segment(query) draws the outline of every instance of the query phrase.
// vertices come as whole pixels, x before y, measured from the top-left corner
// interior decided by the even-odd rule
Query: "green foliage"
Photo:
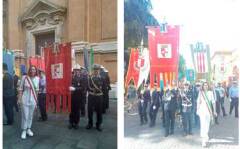
[[[150,12],[152,8],[152,5],[150,0],[125,0],[124,3],[124,55],[124,59],[127,65],[128,65],[129,56],[130,52],[129,48],[132,47],[138,47],[140,44],[142,39],[143,39],[143,43],[146,48],[148,44],[148,36],[146,26],[152,26],[159,25],[159,24],[152,14]]]
[[[181,54],[179,57],[179,61],[178,65],[179,63],[178,68],[178,80],[180,80],[184,78],[185,76],[186,66],[186,62],[183,56]]]
[[[126,49],[126,50],[130,47],[137,47],[140,43],[143,37],[144,46],[145,44],[146,46],[148,41],[147,38],[147,31],[146,26],[154,25],[158,25],[158,23],[156,19],[154,18],[150,12],[152,8],[151,1],[149,0],[125,0],[124,5],[124,49]]]

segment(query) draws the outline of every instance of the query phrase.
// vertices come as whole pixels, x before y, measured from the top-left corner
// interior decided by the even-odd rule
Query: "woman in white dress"
[[[32,124],[33,116],[34,111],[37,105],[37,97],[39,89],[39,78],[37,75],[37,68],[34,66],[30,66],[28,73],[28,74],[23,76],[21,82],[19,89],[19,97],[20,97],[18,101],[20,102],[21,108],[22,121],[21,125],[22,131],[23,129],[21,136],[22,139],[26,139],[26,136],[33,136],[33,133],[31,129]]]
[[[202,88],[199,93],[199,95],[197,101],[197,114],[199,115],[200,119],[200,135],[202,139],[202,146],[205,147],[207,146],[207,142],[209,141],[209,137],[208,135],[211,123],[213,123],[214,117],[216,114],[214,107],[215,109],[215,101],[213,91],[210,90],[210,87],[209,87],[207,82],[205,82],[204,84],[203,82]]]

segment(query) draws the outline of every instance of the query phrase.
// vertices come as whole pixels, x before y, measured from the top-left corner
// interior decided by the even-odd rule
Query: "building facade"
[[[222,82],[231,83],[231,81],[236,80],[238,80],[239,70],[239,65],[238,67],[239,61],[239,50],[235,49],[237,50],[221,51],[216,51],[213,55],[211,59],[212,64],[213,76],[213,80],[216,82]]]
[[[29,57],[38,55],[43,56],[43,48],[46,43],[56,43],[72,42],[72,48],[75,52],[75,61],[81,65],[83,65],[83,48],[94,48],[94,57],[95,63],[98,63],[104,66],[109,72],[112,82],[116,82],[117,78],[117,0],[4,0],[3,3],[3,25],[4,29],[3,38],[4,38],[3,47],[14,50],[16,54],[16,59],[15,64],[17,68],[21,64],[29,65],[27,63]]]

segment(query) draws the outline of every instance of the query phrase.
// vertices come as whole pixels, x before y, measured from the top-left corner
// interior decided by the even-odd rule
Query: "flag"
[[[179,48],[179,34],[180,30],[179,26],[172,26],[166,25],[166,30],[161,31],[160,27],[158,26],[154,26],[148,27],[148,43],[149,47],[150,63],[150,85],[152,89],[153,87],[155,82],[159,84],[160,84],[160,79],[161,81],[165,85],[168,83],[172,83],[173,80],[177,80],[178,76],[178,70]],[[175,73],[177,75],[171,75]],[[155,76],[157,76],[156,80]],[[159,77],[162,76],[162,78]]]
[[[196,46],[192,45],[191,46],[192,58],[194,66],[195,71],[197,74],[197,78],[200,79],[206,79],[210,81],[211,75],[211,71],[210,54],[209,47],[208,45],[204,46],[203,43],[199,42],[194,45]]]
[[[141,54],[139,53],[138,61],[139,73],[139,77],[137,85],[137,88],[141,87],[140,86],[143,82],[145,79],[145,83],[147,81],[150,70],[150,63],[149,56],[149,52],[147,48],[144,48]]]
[[[172,58],[172,53],[171,44],[158,44],[157,47],[157,52],[158,58]]]
[[[32,65],[36,66],[38,70],[39,69],[43,71],[45,71],[45,62],[43,57],[36,56],[34,57],[30,57],[29,60],[29,64]]]
[[[196,61],[196,65],[197,63],[196,69],[197,73],[207,73],[208,71],[208,67],[207,54],[206,50],[202,50],[200,51],[194,52],[194,58]]]
[[[8,72],[12,75],[13,75],[14,67],[15,60],[14,53],[10,51],[4,50],[3,51],[3,63],[7,64],[8,68]]]
[[[94,51],[92,47],[90,50],[90,70],[91,70],[94,63]]]
[[[129,84],[131,80],[132,80],[136,88],[138,86],[139,72],[140,69],[139,68],[140,65],[143,64],[140,60],[140,62],[138,61],[139,55],[139,51],[138,49],[132,48],[130,54],[128,69],[127,74],[125,78],[125,87],[128,87]]]
[[[47,90],[46,109],[48,110],[49,106],[53,107],[54,106],[56,105],[56,112],[60,112],[60,104],[62,100],[62,109],[63,111],[67,111],[67,106],[70,113],[71,109],[71,93],[69,90],[69,86],[71,86],[71,78],[72,80],[71,71],[72,66],[71,55],[72,57],[71,43],[64,43],[66,44],[62,44],[56,45],[59,47],[55,48],[58,50],[54,50],[53,47],[47,47],[44,49],[46,69],[46,78],[47,84],[46,88]]]
[[[84,47],[83,52],[84,63],[84,67],[85,67],[88,72],[89,70],[89,60],[88,53],[88,49]]]
[[[20,67],[21,75],[25,74],[26,72],[26,66],[23,64],[21,64]]]
[[[195,74],[193,69],[187,69],[186,72],[186,77],[187,81],[191,81],[190,82],[195,80]]]
[[[160,73],[160,89],[164,89],[164,84],[163,77],[163,73]]]

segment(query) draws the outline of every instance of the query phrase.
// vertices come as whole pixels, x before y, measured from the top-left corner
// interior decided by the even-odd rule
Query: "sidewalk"
[[[178,123],[175,124],[175,134],[164,138],[164,129],[162,126],[162,121],[158,112],[156,124],[155,128],[149,128],[149,125],[145,125],[141,126],[140,125],[139,115],[130,115],[125,112],[125,117],[124,121],[125,125],[124,129],[125,135],[124,143],[125,149],[183,149],[192,149],[190,148],[198,149],[202,149],[201,144],[200,133],[198,128],[193,128],[193,136],[182,137],[183,132],[182,128],[178,128]],[[238,135],[239,130],[238,125],[238,119],[234,117],[234,113],[225,117],[220,116],[219,121],[220,125],[214,125],[211,129],[209,136],[211,137],[210,142],[209,149],[235,149],[240,148],[236,145],[238,145],[239,136]],[[226,101],[225,106],[227,113],[229,112],[229,103],[230,102]]]
[[[20,118],[21,117],[20,113],[15,113],[15,122],[13,126],[3,126],[3,148],[6,149],[113,149],[117,148],[117,101],[113,100],[110,100],[110,108],[107,114],[103,115],[103,131],[99,132],[94,128],[91,130],[86,130],[85,127],[87,124],[87,117],[83,118],[81,116],[80,122],[80,126],[78,130],[71,129],[70,131],[68,128],[68,114],[54,114],[52,113],[48,114],[49,118],[47,122],[37,122],[36,111],[35,114],[32,129],[34,133],[34,137],[29,137],[25,140],[20,139],[21,131],[20,127],[21,123]]]

